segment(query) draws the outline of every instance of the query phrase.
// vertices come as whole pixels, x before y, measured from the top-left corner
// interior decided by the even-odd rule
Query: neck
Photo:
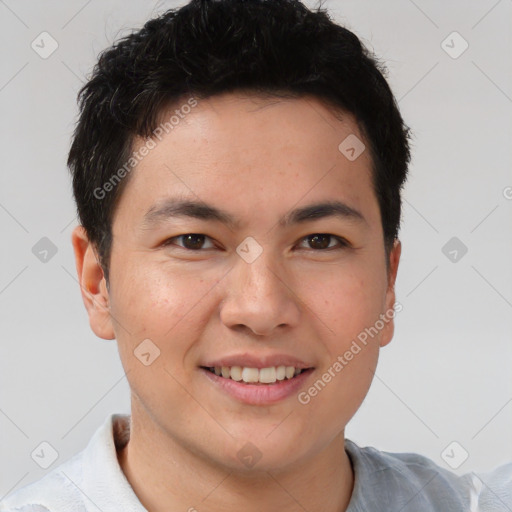
[[[286,512],[303,510],[329,512],[345,512],[352,493],[354,479],[352,467],[344,448],[344,431],[335,437],[325,448],[304,460],[280,469],[253,471],[244,474],[218,464],[192,449],[180,444],[156,425],[148,421],[141,422],[132,407],[130,439],[124,447],[118,450],[118,460],[125,475],[142,505],[150,512],[177,510],[196,512],[206,509],[210,512],[218,512],[228,510],[243,510],[249,512],[264,510]]]

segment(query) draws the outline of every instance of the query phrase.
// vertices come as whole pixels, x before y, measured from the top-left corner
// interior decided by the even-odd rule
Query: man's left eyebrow
[[[187,200],[169,199],[158,205],[151,207],[144,216],[143,228],[148,229],[162,221],[177,217],[186,217],[219,222],[231,228],[240,227],[240,222],[232,214],[215,206],[202,202]],[[367,223],[366,219],[360,211],[340,201],[324,201],[297,208],[289,212],[279,219],[278,223],[282,228],[330,217],[336,217],[341,219]]]
[[[345,220],[352,220],[367,223],[366,219],[360,211],[340,201],[326,201],[312,204],[299,208],[293,210],[279,220],[279,224],[283,227],[301,223],[309,222],[329,217],[336,217]]]

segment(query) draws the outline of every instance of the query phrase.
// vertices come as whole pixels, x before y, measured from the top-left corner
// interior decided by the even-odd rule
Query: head
[[[171,439],[201,456],[233,468],[242,464],[235,454],[249,439],[261,450],[263,466],[276,468],[314,455],[340,434],[367,394],[380,347],[392,340],[394,287],[399,258],[400,192],[405,180],[409,161],[408,133],[380,65],[352,32],[334,23],[323,10],[311,11],[298,1],[194,0],[182,8],[166,12],[103,53],[80,95],[80,115],[68,159],[81,226],[74,231],[73,240],[82,291],[93,331],[104,339],[116,339],[132,391],[132,412],[154,424]],[[308,369],[292,395],[270,402],[250,403],[222,390],[207,367],[237,366],[240,359],[253,366],[280,366],[288,362]],[[353,343],[365,329],[375,328],[365,342]],[[326,385],[307,392],[319,378]],[[294,419],[274,427],[291,412]]]

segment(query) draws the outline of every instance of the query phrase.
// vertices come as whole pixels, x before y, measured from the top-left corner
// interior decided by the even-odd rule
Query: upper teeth
[[[255,368],[236,366],[229,367],[225,366],[213,368],[215,374],[226,378],[230,378],[236,381],[242,381],[246,383],[273,383],[279,380],[290,379],[299,374],[303,370],[290,366],[282,366],[262,368],[261,369]]]

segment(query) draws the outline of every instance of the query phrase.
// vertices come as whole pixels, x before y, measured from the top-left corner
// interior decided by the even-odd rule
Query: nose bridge
[[[226,293],[221,312],[221,319],[229,327],[244,325],[257,334],[267,334],[277,327],[294,325],[298,321],[299,311],[294,295],[290,290],[281,266],[270,249],[257,248],[250,240],[246,246],[242,243],[237,250],[239,257],[228,277]]]
[[[246,290],[248,295],[252,295],[257,298],[264,298],[268,296],[276,295],[276,288],[283,286],[282,280],[279,275],[278,265],[276,265],[276,259],[271,255],[271,251],[267,249],[263,255],[263,253],[251,262],[244,261],[238,262],[242,279],[246,284]],[[277,292],[282,294],[282,289]]]
[[[239,244],[236,250],[238,258],[235,262],[237,278],[246,283],[247,291],[259,294],[269,293],[270,289],[276,285],[275,280],[279,280],[276,275],[280,271],[271,270],[279,267],[278,257],[268,244],[260,237],[258,242],[255,238],[248,236]]]

